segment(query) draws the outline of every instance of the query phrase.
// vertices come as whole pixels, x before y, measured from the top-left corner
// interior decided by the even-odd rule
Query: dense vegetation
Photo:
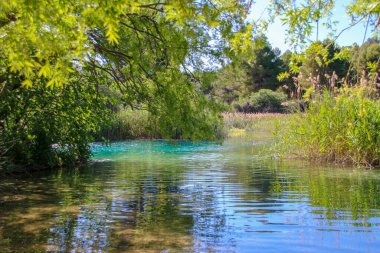
[[[380,79],[380,44],[378,40],[370,39],[361,46],[354,45],[349,47],[342,48],[331,41],[317,42],[312,44],[299,54],[284,55],[283,59],[288,58],[288,62],[283,72],[278,75],[278,80],[284,84],[275,90],[262,89],[257,92],[235,95],[233,102],[225,100],[225,103],[231,102],[230,110],[247,113],[268,112],[282,112],[307,111],[292,119],[289,126],[284,122],[282,127],[277,130],[280,152],[282,153],[305,157],[317,160],[363,165],[367,167],[379,166],[380,157],[379,146],[380,109],[379,105]],[[248,90],[250,83],[247,77],[241,85]],[[249,69],[245,69],[247,73],[240,75],[240,80],[249,75]],[[228,88],[223,90],[228,94]],[[286,95],[290,99],[286,102]],[[243,129],[250,129],[244,125]],[[225,82],[223,87],[228,87]]]
[[[62,88],[56,87],[46,89],[43,82],[30,88],[19,86],[19,79],[15,77],[11,79],[8,76],[7,85],[1,93],[2,100],[0,107],[1,126],[4,130],[0,134],[0,141],[2,145],[2,152],[9,169],[17,165],[27,165],[35,167],[60,165],[63,163],[72,164],[79,160],[86,160],[90,154],[88,144],[94,136],[107,121],[110,116],[109,99],[97,91],[96,86],[88,85],[84,79],[80,81],[75,79],[68,85]],[[7,78],[5,73],[1,77]]]
[[[226,110],[234,110],[242,112],[279,112],[294,111],[294,106],[289,108],[285,107],[290,104],[285,102],[284,94],[294,103],[304,106],[307,102],[303,97],[312,98],[316,94],[321,94],[325,89],[332,93],[342,87],[363,86],[375,93],[380,89],[379,70],[380,45],[377,39],[369,39],[361,46],[354,45],[347,47],[341,47],[331,40],[313,43],[299,53],[292,53],[288,51],[280,55],[278,49],[273,49],[265,38],[259,37],[253,42],[254,48],[245,57],[226,66],[216,72],[214,80],[209,89],[209,95],[225,105]],[[263,106],[266,102],[267,106]]]
[[[220,137],[222,121],[220,111],[255,112],[292,112],[299,109],[303,110],[326,90],[334,97],[338,88],[362,85],[370,96],[365,99],[377,99],[380,77],[380,48],[378,39],[370,39],[361,46],[340,47],[332,40],[316,41],[303,48],[313,28],[312,24],[325,17],[329,26],[335,1],[296,1],[284,0],[271,2],[269,19],[250,24],[246,19],[252,1],[188,1],[180,0],[159,2],[130,0],[106,2],[100,0],[82,1],[40,1],[12,0],[0,2],[0,168],[44,168],[74,163],[89,158],[89,142],[96,140],[108,140],[130,138],[158,138],[213,139]],[[272,47],[262,32],[274,16],[282,16],[292,43],[298,51],[281,53],[278,49]],[[377,30],[380,6],[375,0],[358,0],[350,3],[347,10],[351,16],[354,24],[368,18],[368,24]],[[371,158],[369,163],[377,163],[376,159]]]
[[[204,57],[232,57],[244,48],[252,28],[243,22],[249,7],[244,1],[201,2],[180,0],[167,2],[133,1],[45,1],[33,2],[21,0],[0,1],[0,98],[1,102],[0,135],[0,156],[2,167],[11,168],[19,165],[23,167],[52,167],[88,158],[88,144],[115,122],[112,118],[123,110],[145,110],[151,115],[154,127],[161,136],[172,138],[190,138],[194,139],[215,138],[215,130],[221,119],[216,113],[217,107],[201,93],[202,77],[192,73],[201,67]],[[218,41],[218,45],[210,46],[210,41]]]
[[[295,118],[289,125],[287,131],[282,133],[282,147],[293,153],[315,159],[321,159],[341,163],[352,163],[369,167],[380,165],[380,101],[371,99],[366,96],[363,88],[357,89],[343,89],[340,94],[335,97],[327,93],[317,99],[316,103],[312,103],[306,114]]]

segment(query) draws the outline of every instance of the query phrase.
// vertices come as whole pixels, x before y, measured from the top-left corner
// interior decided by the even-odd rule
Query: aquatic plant
[[[277,132],[277,141],[276,148],[281,153],[292,153],[304,157],[313,159],[331,161],[339,163],[347,163],[371,167],[380,165],[380,101],[371,99],[366,96],[366,92],[364,88],[345,88],[340,91],[339,95],[335,97],[327,92],[311,104],[310,107],[305,114],[300,114],[289,124],[288,128]]]

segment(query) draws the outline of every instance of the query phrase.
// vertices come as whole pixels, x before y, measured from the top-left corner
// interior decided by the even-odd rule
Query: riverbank
[[[224,134],[226,138],[233,137],[243,137],[249,135],[253,137],[256,136],[265,134],[267,138],[274,138],[274,132],[282,126],[286,125],[289,120],[294,117],[294,114],[268,113],[233,113],[225,112],[223,114],[224,130]]]
[[[220,124],[215,126],[216,135],[219,140],[236,137],[246,138],[250,137],[258,139],[268,139],[273,138],[273,133],[277,125],[283,124],[290,115],[277,113],[232,113],[226,112],[221,115]],[[117,113],[110,124],[95,136],[95,140],[100,142],[132,140],[139,139],[165,139],[164,135],[156,125],[154,119],[152,119],[147,111],[137,110],[133,111],[129,110],[125,110]],[[25,167],[18,165],[7,166],[7,160],[5,156],[2,163],[0,163],[0,173],[4,174],[11,173],[27,173],[34,171],[46,170],[53,167],[41,166],[36,166],[35,169],[31,169],[31,166]],[[61,164],[54,167],[70,167],[78,165],[74,160],[70,160],[73,161],[70,165]]]
[[[147,111],[120,111],[109,126],[103,130],[101,134],[102,138],[113,141],[116,140],[144,139],[162,139],[164,135],[159,130]],[[260,130],[275,131],[274,127],[278,124],[285,124],[292,114],[272,113],[237,113],[225,112],[221,114],[222,118],[221,125],[216,127],[217,131],[216,135],[222,139],[230,137],[242,136],[248,133]]]

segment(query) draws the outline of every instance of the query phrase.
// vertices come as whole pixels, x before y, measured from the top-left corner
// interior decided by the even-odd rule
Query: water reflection
[[[124,252],[276,252],[280,250],[286,252],[321,252],[329,250],[336,252],[375,252],[380,245],[380,193],[380,175],[378,171],[368,171],[349,168],[338,168],[318,167],[293,161],[280,163],[259,156],[255,143],[230,140],[223,145],[204,143],[169,143],[161,141],[137,141],[120,143],[107,147],[94,144],[94,160],[100,161],[79,169],[42,175],[36,178],[13,178],[0,180],[0,252]]]

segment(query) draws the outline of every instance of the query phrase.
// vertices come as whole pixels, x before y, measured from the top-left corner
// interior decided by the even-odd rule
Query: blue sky
[[[278,19],[271,25],[270,25],[266,34],[270,43],[271,43],[273,47],[277,47],[283,52],[290,48],[290,45],[286,43],[286,38],[285,29],[282,25],[280,20]],[[351,45],[356,42],[359,45],[361,45],[363,41],[365,30],[365,23],[363,24],[359,24],[352,28],[343,32],[339,38],[337,39],[337,43],[341,46]],[[345,7],[351,1],[347,0],[337,0],[333,11],[334,15],[333,20],[339,22],[336,28],[338,33],[343,29],[350,25],[350,18],[344,13],[346,12]],[[257,0],[252,7],[251,14],[249,18],[251,20],[257,20],[261,15],[267,6],[269,1],[263,0]],[[319,39],[322,40],[326,38],[328,33],[326,29],[320,25],[319,32]],[[370,27],[367,32],[366,38],[371,37],[372,32]],[[315,40],[316,36],[316,29],[314,29],[314,33],[311,35],[311,39]]]

